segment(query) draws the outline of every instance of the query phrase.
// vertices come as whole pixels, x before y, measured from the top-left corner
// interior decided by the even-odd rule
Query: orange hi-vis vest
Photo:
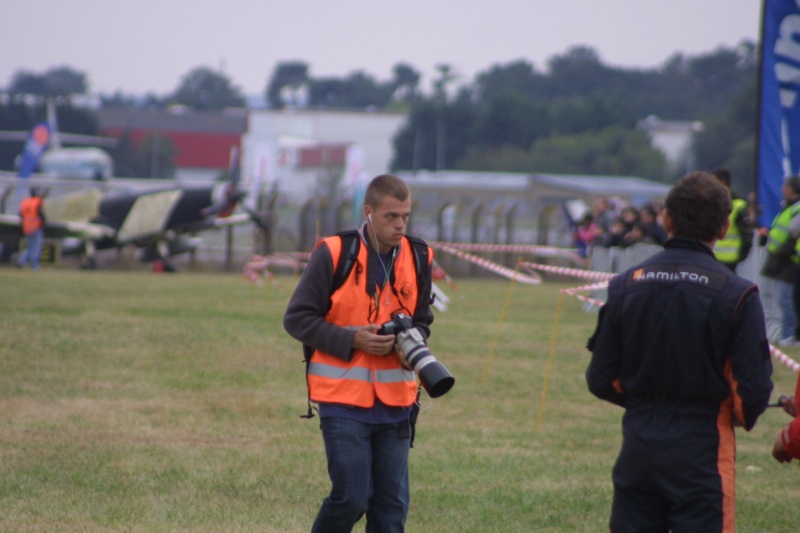
[[[39,197],[33,196],[23,200],[20,205],[20,212],[23,234],[28,235],[42,228],[43,222],[40,213],[43,200]]]
[[[315,349],[308,364],[307,376],[310,399],[315,402],[344,404],[365,408],[373,407],[376,396],[386,405],[398,407],[409,407],[415,402],[418,387],[414,372],[403,368],[397,361],[394,352],[384,355],[369,354],[360,350],[355,350],[349,362]],[[417,277],[412,246],[408,238],[404,237],[393,261],[393,285],[388,275],[383,287],[376,287],[375,296],[371,296],[366,290],[368,247],[361,241],[356,263],[341,287],[330,296],[331,306],[325,318],[329,322],[343,327],[385,323],[390,320],[392,314],[400,312],[413,315],[418,299]],[[335,236],[323,240],[330,250],[335,272],[341,253],[342,238]],[[429,262],[434,257],[429,253]]]

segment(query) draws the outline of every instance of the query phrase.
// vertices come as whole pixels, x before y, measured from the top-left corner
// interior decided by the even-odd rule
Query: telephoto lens
[[[401,331],[396,334],[396,342],[402,351],[407,362],[418,376],[423,387],[431,398],[437,398],[448,392],[454,384],[455,379],[450,373],[430,352],[421,333],[415,327]]]

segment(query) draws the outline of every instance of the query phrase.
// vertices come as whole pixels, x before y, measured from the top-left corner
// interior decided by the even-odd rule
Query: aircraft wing
[[[115,233],[114,229],[104,225],[95,223],[75,221],[48,221],[45,225],[45,237],[50,238],[61,239],[69,237],[74,237],[84,240],[91,240],[95,241],[105,237],[112,238]],[[21,237],[21,221],[19,215],[0,214],[0,235],[7,237]]]
[[[238,213],[240,214],[235,214],[225,217],[221,217],[213,219],[213,223],[214,227],[225,227],[241,225],[251,223],[253,222],[251,215],[244,213]]]

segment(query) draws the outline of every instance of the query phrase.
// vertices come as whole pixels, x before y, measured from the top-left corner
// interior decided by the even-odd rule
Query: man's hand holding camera
[[[377,324],[372,324],[358,328],[353,341],[354,348],[369,353],[377,355],[387,355],[394,349],[396,358],[402,367],[408,370],[412,370],[412,368],[406,360],[403,352],[400,346],[396,342],[396,334],[390,334],[384,335],[377,332],[384,326]]]
[[[391,352],[393,347],[398,362],[403,368],[414,371],[418,376],[423,387],[431,398],[436,398],[446,393],[454,385],[454,379],[447,369],[435,359],[428,348],[425,339],[418,329],[414,327],[411,317],[401,313],[395,313],[390,321],[380,325],[373,324],[355,328],[356,332],[353,341],[354,348],[374,355],[385,355]]]
[[[381,355],[385,355],[390,353],[395,343],[395,334],[385,335],[376,334],[381,327],[379,324],[369,324],[369,325],[358,328],[353,340],[353,347],[370,354]]]

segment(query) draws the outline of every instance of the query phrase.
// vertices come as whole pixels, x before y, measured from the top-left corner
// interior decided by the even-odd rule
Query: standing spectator
[[[772,368],[766,335],[764,314],[756,285],[732,273],[715,259],[712,250],[715,241],[725,235],[731,205],[728,190],[707,173],[695,172],[681,178],[667,194],[664,219],[669,237],[664,250],[610,280],[607,301],[599,313],[597,327],[587,346],[593,352],[586,374],[588,389],[597,397],[623,407],[623,444],[612,473],[614,489],[609,531],[616,532],[733,532],[735,527],[735,423],[750,431],[767,405],[772,388]]]
[[[44,225],[46,221],[43,209],[43,200],[41,191],[36,187],[30,188],[30,196],[22,201],[20,205],[19,213],[21,220],[22,232],[26,241],[25,249],[19,258],[17,265],[21,268],[30,263],[32,271],[39,269],[39,262],[43,244],[44,236]]]
[[[644,241],[663,246],[667,239],[667,235],[664,229],[658,222],[657,213],[654,207],[650,205],[645,205],[640,210],[640,221],[642,229]]]
[[[612,222],[614,218],[614,214],[610,206],[608,198],[604,196],[601,196],[594,199],[591,211],[592,216],[595,224],[606,234],[609,230]]]
[[[794,307],[793,295],[798,261],[796,250],[796,240],[791,237],[789,226],[800,210],[800,176],[794,175],[786,178],[781,189],[783,197],[783,209],[775,218],[769,230],[767,246],[767,256],[761,271],[762,276],[775,280],[775,289],[781,313],[781,337],[777,344],[781,345],[793,345],[798,339],[795,335],[797,327],[797,319]]]
[[[732,210],[729,218],[731,223],[727,233],[724,238],[717,241],[714,250],[715,255],[719,261],[735,272],[736,266],[747,258],[753,243],[754,231],[754,220],[751,216],[748,201],[735,194],[731,187],[731,174],[729,170],[719,166],[711,172],[717,179],[731,191],[732,203]]]
[[[592,214],[587,212],[581,219],[576,226],[573,232],[573,240],[579,255],[583,258],[587,258],[596,239],[602,232],[598,225],[594,222]]]
[[[638,210],[632,205],[628,205],[623,208],[621,214],[623,221],[626,226],[626,231],[633,229],[634,225],[640,223],[640,215]]]

